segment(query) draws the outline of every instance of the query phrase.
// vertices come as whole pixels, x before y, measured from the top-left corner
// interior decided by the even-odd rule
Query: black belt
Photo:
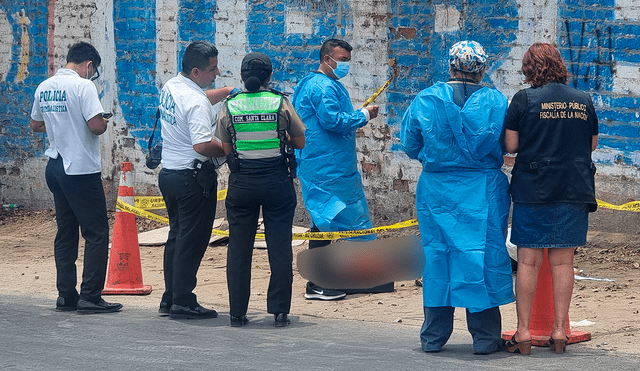
[[[162,169],[163,171],[171,173],[195,178],[196,174],[195,170],[193,169],[183,169],[179,170],[167,169]]]

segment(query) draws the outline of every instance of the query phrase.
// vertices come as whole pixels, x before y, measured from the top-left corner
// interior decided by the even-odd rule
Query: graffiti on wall
[[[276,88],[289,92],[302,77],[317,67],[319,45],[329,37],[345,38],[355,45],[353,71],[345,81],[356,100],[363,100],[388,78],[391,71],[385,63],[388,58],[396,58],[401,73],[380,100],[385,107],[385,120],[393,134],[412,98],[421,90],[447,76],[447,50],[450,45],[463,38],[474,39],[483,44],[493,59],[485,81],[500,87],[498,68],[517,75],[517,66],[505,62],[519,57],[529,41],[527,30],[538,26],[530,23],[537,18],[526,12],[540,11],[533,0],[507,0],[497,9],[493,1],[455,1],[433,0],[421,2],[406,0],[368,1],[342,0],[288,0],[281,2],[267,2],[254,0],[157,0],[152,7],[147,1],[114,0],[111,7],[87,7],[88,11],[109,10],[103,30],[113,30],[110,36],[91,34],[85,29],[78,34],[91,38],[108,38],[113,40],[114,50],[100,50],[104,53],[114,53],[115,81],[104,82],[104,89],[115,89],[115,99],[135,143],[144,150],[151,130],[159,92],[164,81],[178,72],[181,54],[190,40],[203,39],[219,44],[221,72],[218,84],[241,87],[237,72],[241,58],[247,51],[262,51],[272,56],[275,71],[273,79]],[[638,125],[638,92],[620,92],[620,83],[615,81],[621,64],[633,65],[638,62],[639,46],[628,35],[638,35],[638,19],[630,21],[614,0],[598,2],[603,9],[598,14],[593,0],[552,1],[542,9],[554,14],[544,16],[556,23],[558,32],[541,30],[535,32],[555,38],[573,76],[572,85],[593,95],[601,121],[602,145],[625,152],[639,152]],[[44,135],[33,135],[27,126],[34,88],[55,70],[54,53],[58,62],[68,45],[56,45],[53,36],[54,29],[69,21],[64,12],[56,11],[65,1],[26,0],[21,2],[0,2],[0,33],[9,33],[13,41],[0,47],[9,51],[9,57],[3,54],[0,83],[3,112],[0,136],[0,163],[42,155]],[[384,141],[395,137],[379,132],[370,135]],[[511,92],[521,88],[515,82],[505,80]],[[633,156],[626,156],[624,162],[637,166]],[[381,149],[392,152],[398,149],[392,144]]]
[[[587,35],[587,27],[593,25],[583,21],[579,26],[579,30],[571,30],[572,23],[566,19],[564,22],[568,47],[567,67],[573,78],[571,84],[578,89],[598,92],[604,90],[611,90],[612,77],[614,72],[614,63],[612,45],[612,31],[610,26],[603,29],[597,27],[593,29],[591,35]],[[595,49],[590,45],[593,40],[595,43]]]
[[[640,147],[640,124],[638,108],[640,104],[640,90],[632,87],[640,82],[640,75],[622,77],[626,69],[638,70],[638,44],[633,35],[640,29],[640,21],[632,6],[626,14],[614,1],[604,1],[602,9],[586,5],[579,13],[576,8],[562,7],[563,20],[558,27],[562,30],[558,42],[562,54],[572,78],[570,83],[576,88],[590,93],[596,105],[600,126],[599,145],[603,153],[595,156],[597,161],[610,164],[625,164],[639,167],[638,154]],[[600,21],[585,20],[589,17]]]

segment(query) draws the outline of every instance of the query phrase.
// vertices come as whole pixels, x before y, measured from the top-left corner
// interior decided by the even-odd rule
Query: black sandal
[[[556,353],[557,354],[563,354],[566,349],[567,341],[569,340],[568,335],[565,340],[555,340],[551,337],[550,336],[549,343],[549,347],[551,351]]]
[[[507,350],[511,353],[518,353],[524,355],[530,355],[531,351],[531,344],[532,346],[531,340],[518,342],[515,339],[515,333],[510,340],[505,343]]]

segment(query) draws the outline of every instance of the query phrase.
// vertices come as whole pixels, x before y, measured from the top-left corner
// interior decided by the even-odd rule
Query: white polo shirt
[[[81,78],[74,70],[63,68],[57,71],[55,75],[41,83],[36,89],[31,116],[34,121],[44,121],[49,144],[45,154],[51,158],[57,158],[60,154],[63,159],[64,170],[67,175],[80,175],[97,173],[101,172],[101,161],[99,136],[92,133],[89,129],[87,121],[95,116],[104,112],[96,87],[90,80]]]
[[[213,137],[214,114],[212,110],[212,106],[203,89],[194,82],[181,74],[179,75],[167,81],[163,87],[160,98],[160,113],[161,131],[163,143],[162,156],[162,168],[174,170],[193,169],[192,163],[195,158],[203,162],[212,159],[195,151],[193,145],[211,141]]]

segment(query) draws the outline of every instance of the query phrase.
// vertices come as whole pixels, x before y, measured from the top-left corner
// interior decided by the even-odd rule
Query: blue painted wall
[[[518,0],[503,0],[498,7],[493,0],[416,1],[412,0],[388,0],[385,16],[387,58],[395,57],[401,67],[400,74],[386,92],[387,122],[395,136],[402,115],[417,92],[435,82],[447,78],[447,52],[450,45],[461,39],[473,39],[482,43],[494,58],[484,83],[491,85],[493,72],[504,67],[504,61],[514,48],[524,48],[516,40],[521,15]],[[640,98],[637,94],[615,90],[616,67],[621,64],[640,66],[640,21],[615,19],[616,0],[563,0],[558,2],[555,40],[573,77],[571,85],[590,93],[597,105],[601,132],[599,148],[614,151],[616,158],[601,158],[602,162],[640,167],[640,119],[638,114]],[[238,45],[239,50],[262,51],[272,56],[275,69],[273,81],[276,88],[285,89],[292,86],[310,71],[317,67],[319,47],[322,41],[330,37],[344,38],[350,41],[358,38],[352,2],[345,0],[307,1],[303,0],[267,1],[246,0],[246,45]],[[28,125],[33,93],[37,85],[48,77],[48,47],[47,30],[48,2],[44,0],[24,1],[0,1],[0,11],[5,13],[14,38],[11,58],[5,58],[11,65],[0,84],[0,170],[25,160],[43,155],[45,134],[33,134]],[[114,0],[113,17],[116,69],[117,103],[121,108],[128,132],[144,151],[153,125],[159,90],[156,74],[156,10],[153,4],[146,1]],[[180,11],[176,14],[178,56],[191,40],[204,39],[215,43],[217,1],[178,0]],[[22,28],[16,17],[23,10],[29,19],[30,50],[29,73],[24,81],[15,82],[20,60],[20,42]],[[461,17],[459,28],[452,32],[435,32],[435,12],[438,5],[458,9]],[[303,11],[313,20],[312,34],[286,34],[287,12],[291,9]],[[398,149],[391,144],[386,150],[392,153]]]
[[[11,28],[14,40],[19,41],[22,35],[22,27],[19,20],[22,10],[32,19],[28,27],[31,37],[30,43],[31,49],[31,62],[28,67],[29,72],[24,81],[15,82],[16,77],[19,73],[19,64],[22,48],[15,46],[12,49],[9,69],[4,81],[0,82],[0,169],[4,162],[40,155],[44,152],[44,134],[34,134],[29,126],[29,118],[33,101],[33,95],[37,86],[47,75],[47,10],[45,1],[22,4],[9,1],[0,2],[0,10],[4,11]]]
[[[598,110],[600,129],[599,146],[622,151],[613,162],[638,166],[629,154],[640,149],[640,120],[638,116],[640,96],[614,93],[613,77],[617,64],[640,64],[640,41],[637,36],[640,32],[640,21],[615,20],[614,9],[617,3],[613,0],[598,1],[592,0],[568,0],[559,9],[558,44],[569,71],[573,77],[570,83],[573,87],[589,92],[594,101],[604,103]]]

